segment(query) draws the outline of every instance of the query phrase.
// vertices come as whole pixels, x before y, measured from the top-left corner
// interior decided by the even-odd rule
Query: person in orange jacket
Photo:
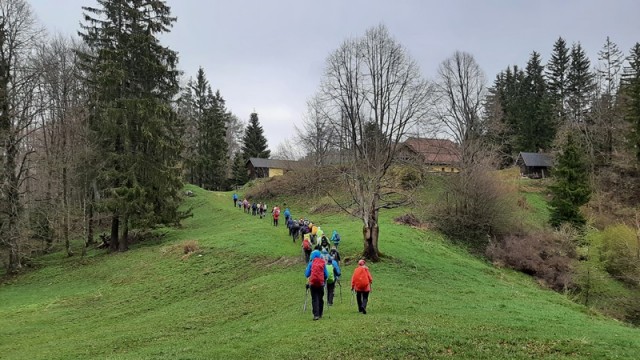
[[[354,270],[351,281],[351,285],[352,291],[356,291],[357,302],[360,314],[366,314],[366,310],[369,294],[371,290],[372,277],[368,268],[366,264],[365,260],[360,260],[358,263],[359,266]]]

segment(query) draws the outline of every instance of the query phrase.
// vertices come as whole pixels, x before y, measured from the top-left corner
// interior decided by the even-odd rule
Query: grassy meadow
[[[369,264],[374,280],[367,316],[360,314],[350,302],[349,280],[362,247],[360,221],[337,213],[309,214],[312,205],[291,201],[293,214],[310,218],[328,232],[338,228],[343,240],[340,247],[343,260],[342,300],[337,286],[335,303],[320,321],[312,321],[309,302],[306,314],[302,310],[306,287],[300,249],[287,235],[285,226],[273,227],[269,218],[261,220],[231,206],[231,193],[214,193],[191,187],[196,196],[186,200],[186,206],[193,206],[193,217],[185,220],[181,229],[161,229],[161,239],[133,245],[128,253],[106,254],[104,250],[92,250],[86,258],[64,258],[59,252],[40,259],[38,269],[5,281],[0,287],[0,358],[5,359],[378,359],[637,359],[640,355],[640,330],[597,314],[559,294],[543,289],[528,276],[497,268],[444,241],[437,233],[396,224],[391,219],[403,210],[382,212],[380,245],[385,257],[381,263]],[[537,217],[544,201],[540,194],[524,194]],[[184,255],[184,246],[198,242],[199,251]]]

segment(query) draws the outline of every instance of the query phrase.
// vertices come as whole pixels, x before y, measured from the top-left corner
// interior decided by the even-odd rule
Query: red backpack
[[[305,238],[302,243],[302,245],[303,249],[308,251],[311,250],[311,245],[308,239],[306,238]]]
[[[311,273],[309,279],[309,285],[316,287],[320,287],[324,285],[324,279],[325,281],[324,275],[325,261],[321,258],[317,258],[312,261],[311,269]]]

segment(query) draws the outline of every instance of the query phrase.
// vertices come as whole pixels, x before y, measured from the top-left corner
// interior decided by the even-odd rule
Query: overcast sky
[[[633,44],[640,41],[640,0],[490,0],[484,1],[358,0],[167,0],[178,20],[171,33],[164,37],[166,45],[179,52],[181,69],[187,78],[195,75],[198,67],[203,67],[213,88],[220,90],[230,110],[246,122],[254,109],[258,114],[272,152],[281,141],[294,136],[293,124],[299,122],[305,111],[306,102],[318,88],[326,57],[347,38],[361,36],[370,27],[383,23],[420,65],[425,78],[434,78],[438,64],[458,49],[473,54],[491,83],[498,72],[513,64],[524,66],[532,50],[541,52],[544,64],[548,60],[554,41],[561,35],[568,43],[581,42],[594,65],[605,38],[609,36],[626,55]],[[81,6],[94,5],[96,0],[30,0],[36,14],[45,28],[51,33],[76,34],[82,15]]]

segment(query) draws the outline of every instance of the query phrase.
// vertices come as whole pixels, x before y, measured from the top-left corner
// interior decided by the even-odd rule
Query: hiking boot
[[[319,317],[318,316],[314,316],[313,319],[314,321],[319,319]]]
[[[367,313],[365,309],[363,309],[362,312],[362,314],[366,314]]]

